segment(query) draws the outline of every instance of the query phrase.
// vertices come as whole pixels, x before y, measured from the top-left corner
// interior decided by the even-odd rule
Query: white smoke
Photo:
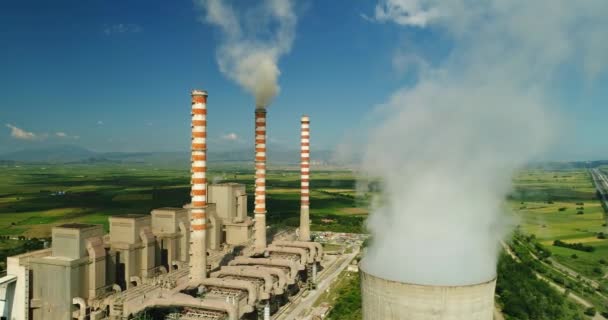
[[[290,51],[295,35],[295,29],[297,18],[293,11],[293,5],[291,0],[262,0],[255,6],[247,9],[239,15],[227,1],[217,0],[194,0],[205,12],[204,22],[218,26],[222,31],[223,35],[222,42],[217,52],[217,59],[221,72],[236,82],[255,97],[257,107],[266,107],[279,92],[278,78],[280,74],[278,63],[279,58]],[[247,17],[250,21],[243,27],[242,21],[247,21]]]
[[[552,94],[563,68],[568,68],[585,82],[605,71],[608,53],[607,41],[598,41],[608,29],[608,2],[601,0],[495,0],[491,1],[461,0],[384,0],[379,3],[372,19],[383,22],[391,21],[407,28],[430,27],[449,36],[454,45],[448,56],[440,63],[428,63],[415,86],[402,88],[377,110],[383,120],[371,132],[363,163],[365,171],[369,176],[383,180],[384,192],[367,223],[374,238],[363,261],[363,268],[370,273],[389,279],[412,283],[438,285],[458,285],[478,283],[495,278],[499,239],[505,235],[504,198],[511,189],[511,179],[514,171],[541,153],[554,136],[559,104]]]

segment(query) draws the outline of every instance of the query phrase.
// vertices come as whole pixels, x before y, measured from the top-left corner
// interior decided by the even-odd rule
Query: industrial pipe
[[[146,300],[146,304],[142,305],[141,310],[147,308],[156,306],[165,307],[181,306],[182,307],[200,308],[210,310],[225,312],[228,314],[228,320],[238,320],[239,318],[238,309],[236,305],[220,300],[200,299],[181,293],[176,293],[176,294],[163,298],[158,298]]]
[[[257,290],[254,284],[250,282],[242,280],[230,279],[211,278],[207,278],[202,280],[200,284],[203,286],[223,287],[228,288],[239,289],[244,290],[248,292],[248,297],[247,304],[254,307],[257,300]]]
[[[300,256],[300,261],[298,262],[302,265],[306,265],[308,262],[308,258],[309,256],[306,250],[302,248],[290,247],[271,245],[265,250],[270,253],[275,252],[280,253],[295,254]]]
[[[315,242],[305,241],[292,241],[278,240],[272,241],[272,245],[287,247],[304,248],[309,251],[309,261],[320,261],[318,251],[318,247]]]
[[[72,303],[79,306],[78,314],[77,319],[80,320],[85,320],[86,318],[86,310],[87,306],[86,305],[86,301],[82,298],[78,297],[74,297],[72,300]]]
[[[252,268],[245,266],[241,267],[231,266],[223,266],[220,271],[215,272],[211,274],[212,277],[221,278],[228,276],[239,276],[252,278],[256,278],[264,280],[264,287],[262,291],[265,297],[261,297],[261,301],[269,298],[273,288],[274,280],[271,274],[260,270],[256,270]]]
[[[289,268],[290,272],[288,277],[289,281],[289,284],[293,284],[299,269],[297,264],[293,261],[284,259],[262,258],[253,258],[241,257],[237,257],[228,264],[232,266],[237,265],[259,265],[271,267],[273,266],[280,267]]]

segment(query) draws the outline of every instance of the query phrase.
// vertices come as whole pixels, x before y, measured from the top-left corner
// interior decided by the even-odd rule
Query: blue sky
[[[217,29],[200,21],[201,11],[189,0],[164,1],[152,0],[58,0],[54,1],[6,0],[0,3],[0,153],[46,144],[77,144],[96,151],[179,151],[189,149],[189,89],[204,88],[209,92],[209,134],[216,148],[240,148],[250,145],[253,129],[253,98],[219,71],[214,55],[221,35]],[[269,109],[269,137],[274,143],[297,148],[300,114],[311,115],[313,142],[317,148],[330,149],[357,133],[359,127],[365,126],[370,113],[376,105],[383,103],[399,88],[415,84],[415,70],[404,70],[395,65],[395,55],[410,51],[423,56],[432,63],[447,56],[453,43],[438,30],[367,21],[360,14],[372,15],[377,1],[330,0],[298,1],[296,35],[292,50],[279,60],[281,92]],[[608,115],[608,79],[604,76],[588,85],[570,77],[568,70],[554,84],[554,98],[560,101],[559,110],[567,120],[560,128],[568,134],[548,153],[548,157],[559,159],[585,159],[608,158],[608,140],[604,123]],[[20,135],[15,128],[25,130]]]

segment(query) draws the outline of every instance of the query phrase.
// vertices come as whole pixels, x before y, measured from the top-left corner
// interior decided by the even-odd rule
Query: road
[[[600,194],[602,200],[604,204],[608,206],[608,179],[605,174],[602,173],[599,169],[595,168],[591,169],[588,169],[592,177],[593,182],[596,188]]]
[[[326,270],[320,274],[317,285],[317,289],[308,291],[309,293],[306,297],[300,296],[293,300],[285,311],[280,313],[277,317],[272,319],[279,320],[293,320],[306,319],[302,314],[305,311],[310,310],[312,306],[319,296],[328,289],[331,284],[338,276],[351,262],[359,252],[359,248],[355,247],[352,253],[342,255]]]

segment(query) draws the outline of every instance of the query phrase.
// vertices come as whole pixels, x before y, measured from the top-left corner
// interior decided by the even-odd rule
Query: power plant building
[[[8,258],[7,276],[0,279],[4,299],[0,301],[0,316],[12,320],[73,320],[125,320],[146,309],[178,308],[166,319],[240,319],[244,317],[266,319],[298,291],[313,287],[317,271],[322,262],[323,250],[320,244],[309,241],[300,241],[293,233],[269,239],[266,234],[266,155],[265,151],[266,129],[266,110],[257,107],[255,114],[255,176],[254,215],[248,214],[246,185],[235,183],[207,184],[207,165],[207,92],[195,89],[192,93],[192,133],[191,202],[181,208],[165,207],[152,210],[150,214],[130,214],[109,217],[109,234],[105,234],[102,225],[71,223],[54,227],[52,231],[52,248],[31,252]],[[308,231],[308,212],[303,211],[305,227]]]

